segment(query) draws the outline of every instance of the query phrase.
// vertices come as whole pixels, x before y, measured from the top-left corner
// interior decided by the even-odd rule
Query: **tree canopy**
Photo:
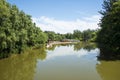
[[[101,29],[99,31],[97,36],[97,40],[99,43],[104,45],[104,46],[103,50],[102,48],[100,48],[101,54],[100,53],[101,57],[105,58],[105,57],[113,59],[117,59],[119,58],[120,60],[119,52],[120,54],[120,0],[104,0],[103,9],[104,10],[100,12],[102,15],[103,16],[101,20],[100,25]],[[100,45],[99,45],[100,47],[102,46]],[[104,51],[105,50],[107,51]]]
[[[4,52],[9,53],[19,53],[25,49],[25,47],[30,46],[36,46],[36,45],[45,43],[47,39],[45,38],[47,38],[45,34],[41,31],[41,29],[36,26],[35,23],[32,22],[31,16],[18,9],[16,5],[12,5],[7,2],[4,0],[0,0],[0,53],[1,51],[0,55],[4,55],[6,53]],[[1,53],[3,52],[4,54]]]
[[[106,45],[108,45],[112,47],[117,50],[120,49],[120,15],[119,17],[120,13],[120,0],[105,0],[103,6],[104,11],[101,11],[101,13],[103,16],[101,20],[100,26],[101,28],[98,34],[97,40],[99,40],[97,41]]]

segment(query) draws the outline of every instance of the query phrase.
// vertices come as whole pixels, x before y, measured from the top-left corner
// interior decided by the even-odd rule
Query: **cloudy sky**
[[[33,20],[33,22],[35,22],[37,26],[41,28],[43,31],[47,30],[56,32],[61,33],[65,33],[72,32],[77,29],[82,31],[88,29],[95,29],[99,28],[97,24],[98,24],[101,17],[101,15],[97,12],[100,11],[102,8],[102,1],[104,0],[6,0],[12,4],[16,4],[20,10],[22,10],[26,13],[31,15]]]

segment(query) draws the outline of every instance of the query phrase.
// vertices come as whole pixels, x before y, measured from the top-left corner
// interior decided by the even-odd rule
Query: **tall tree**
[[[103,16],[101,20],[100,26],[101,28],[98,34],[97,41],[100,43],[102,43],[108,46],[112,49],[116,51],[116,50],[120,50],[120,15],[119,17],[120,13],[120,0],[104,0],[103,8],[104,10],[100,12]]]

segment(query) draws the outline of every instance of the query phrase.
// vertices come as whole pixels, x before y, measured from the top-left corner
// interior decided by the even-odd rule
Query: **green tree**
[[[73,35],[74,39],[76,39],[81,40],[82,32],[79,30],[74,30]]]
[[[105,0],[103,5],[104,11],[100,13],[103,15],[100,25],[101,28],[98,34],[97,41],[100,43],[102,43],[109,46],[113,49],[115,50],[119,50],[120,48],[120,15],[119,17],[120,11],[120,0]]]
[[[45,31],[46,35],[48,36],[48,40],[54,41],[55,39],[55,37],[56,33],[52,31]]]
[[[30,15],[26,14],[22,11],[19,10],[16,5],[12,5],[7,2],[4,0],[0,0],[0,53],[1,51],[0,55],[2,56],[6,55],[5,56],[10,53],[19,53],[25,49],[27,47],[34,46],[38,45],[43,44],[46,42],[47,38],[47,36],[42,32],[40,28],[39,28],[33,23]]]
[[[100,54],[98,58],[103,59],[109,60],[113,60],[120,59],[120,15],[119,17],[120,11],[120,0],[105,0],[103,5],[104,11],[101,12],[101,13],[103,16],[101,20],[100,26],[101,28],[98,33],[97,36],[97,40],[99,43],[98,45],[100,49]]]
[[[89,30],[84,30],[82,33],[82,40],[85,41],[91,41],[95,36],[95,31],[93,30],[87,29]]]
[[[65,36],[66,39],[73,39],[73,34],[71,33],[66,33]]]

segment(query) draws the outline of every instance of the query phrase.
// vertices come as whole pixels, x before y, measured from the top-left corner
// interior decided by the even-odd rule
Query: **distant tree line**
[[[19,10],[16,6],[17,5],[12,5],[7,2],[5,1],[7,0],[0,0],[0,54],[1,56],[5,54],[5,53],[19,53],[25,49],[25,47],[35,46],[41,44],[45,43],[47,39],[47,37],[41,30],[41,29],[36,26],[35,23],[32,22],[31,16],[26,14],[22,11]],[[3,52],[4,54],[2,54]]]
[[[74,30],[73,33],[68,33],[64,34],[56,33],[53,31],[45,31],[46,35],[48,36],[48,40],[53,41],[62,41],[64,39],[73,39],[83,41],[96,41],[97,33],[98,30],[91,30],[90,29],[82,31],[78,30]]]

